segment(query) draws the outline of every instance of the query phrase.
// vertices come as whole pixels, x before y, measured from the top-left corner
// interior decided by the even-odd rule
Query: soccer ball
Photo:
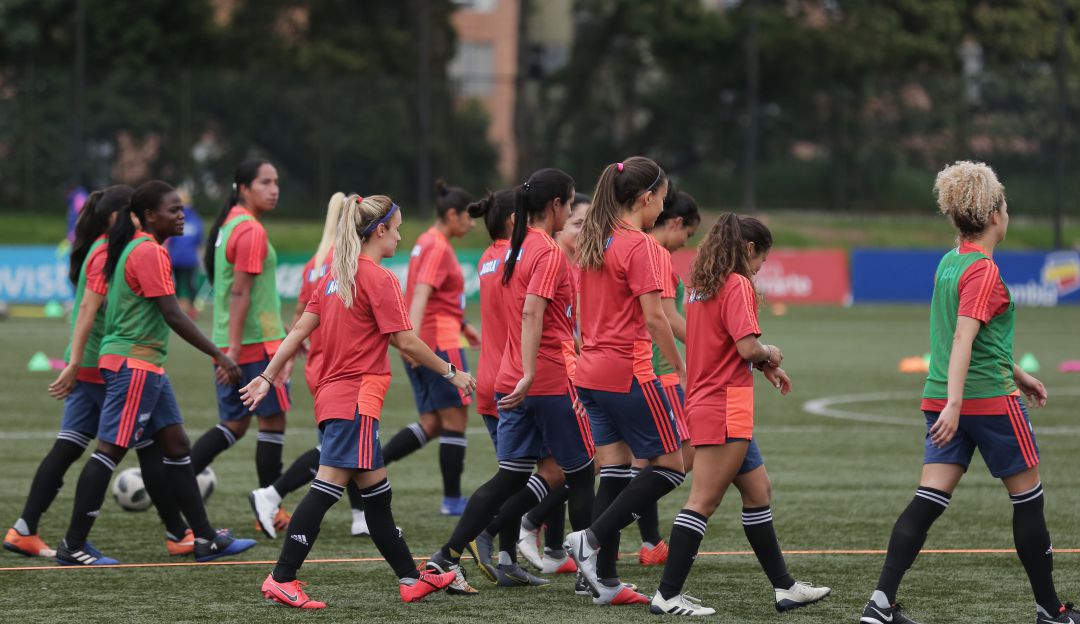
[[[211,467],[207,467],[202,472],[197,475],[197,481],[200,493],[204,502],[208,500],[215,490],[217,482],[216,475]]]
[[[112,493],[119,506],[127,511],[137,512],[147,510],[152,504],[150,497],[145,487],[139,468],[129,468],[122,471],[114,480],[112,486]]]

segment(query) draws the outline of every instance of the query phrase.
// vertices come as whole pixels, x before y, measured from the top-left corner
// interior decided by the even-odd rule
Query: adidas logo
[[[305,535],[301,534],[294,534],[289,537],[294,540],[303,545],[308,546],[310,545]]]
[[[89,517],[93,518],[97,518],[100,514],[100,510],[92,510],[94,511],[87,512],[86,516]]]

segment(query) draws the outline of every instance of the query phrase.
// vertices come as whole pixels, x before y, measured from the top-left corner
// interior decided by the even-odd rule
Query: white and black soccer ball
[[[208,500],[215,490],[217,483],[216,475],[211,467],[206,467],[202,472],[197,475],[197,481],[200,493],[204,502]]]
[[[148,510],[152,503],[144,484],[140,468],[128,468],[119,473],[112,483],[112,491],[114,498],[120,507],[127,511],[138,512]]]

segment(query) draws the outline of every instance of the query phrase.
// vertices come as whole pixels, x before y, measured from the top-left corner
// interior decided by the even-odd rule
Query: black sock
[[[663,570],[658,590],[662,597],[668,600],[681,593],[706,530],[708,518],[692,510],[682,509],[674,520],[670,536],[668,559]]]
[[[642,470],[640,474],[629,482],[626,487],[600,516],[594,520],[590,528],[594,535],[602,541],[615,534],[634,521],[634,516],[647,506],[653,503],[674,489],[684,481],[685,477],[684,473],[660,467],[649,466]]]
[[[202,435],[196,442],[191,450],[192,468],[195,474],[199,474],[222,452],[226,450],[236,443],[237,438],[233,432],[223,425],[218,424]]]
[[[391,507],[392,491],[388,480],[384,479],[378,483],[360,492],[364,499],[364,506],[369,529],[372,539],[380,553],[400,579],[409,578],[419,578],[419,574],[409,548],[395,522]]]
[[[456,498],[461,496],[461,476],[463,472],[467,445],[467,441],[463,432],[443,431],[439,439],[439,462],[443,480],[443,493],[444,497]]]
[[[770,506],[755,508],[744,507],[742,511],[742,521],[744,532],[763,570],[774,588],[789,589],[796,583],[789,573],[776,535]]]
[[[277,493],[283,498],[290,493],[299,489],[312,480],[317,473],[320,456],[320,451],[316,448],[312,448],[293,461],[290,465],[272,484]]]
[[[307,493],[293,512],[278,561],[272,573],[274,580],[280,583],[296,580],[296,574],[307,557],[317,538],[323,518],[329,509],[340,500],[345,488],[319,479],[314,479]]]
[[[149,444],[141,445],[136,448],[143,482],[170,539],[179,540],[183,537],[188,528],[181,515],[180,508],[172,492],[172,486],[167,477],[160,445],[148,440]]]
[[[505,501],[501,506],[495,518],[487,525],[486,532],[490,535],[500,535],[500,552],[506,552],[511,561],[516,561],[516,539],[522,516],[530,509],[540,503],[549,492],[548,482],[538,474],[532,474],[527,481],[525,487]]]
[[[600,483],[595,495],[592,516],[592,522],[602,515],[625,489],[631,481],[630,464],[601,466]],[[610,578],[617,577],[616,560],[618,554],[619,534],[616,530],[613,536],[609,536],[605,539],[598,540],[598,544],[601,550],[597,555],[597,573],[602,578]],[[572,500],[568,500],[571,514],[571,525],[576,529],[573,512],[575,507]]]
[[[382,452],[385,465],[399,460],[421,448],[428,442],[428,437],[421,425],[417,423],[413,423],[397,432],[387,444],[382,447]]]
[[[69,549],[76,550],[83,547],[99,513],[107,491],[111,477],[116,467],[116,460],[96,450],[84,466],[76,486],[75,499],[71,520],[65,539]]]
[[[192,530],[195,537],[201,540],[213,540],[216,536],[216,532],[210,524],[192,466],[192,459],[187,455],[174,458],[165,457],[162,461],[165,469],[165,476],[170,486],[175,500]]]
[[[1009,496],[1013,506],[1013,531],[1016,550],[1028,576],[1037,603],[1048,615],[1056,617],[1060,610],[1061,604],[1056,592],[1053,577],[1053,550],[1043,511],[1044,505],[1043,489],[1041,483],[1034,488],[1026,492]]]
[[[568,514],[571,528],[576,531],[585,529],[592,522],[594,506],[597,496],[594,491],[595,475],[592,460],[578,469],[572,469],[565,472],[565,480],[564,496],[567,501]],[[561,506],[551,513],[557,513],[561,519],[564,513]],[[549,527],[557,526],[549,520]],[[560,537],[558,548],[561,548],[562,541]],[[564,527],[560,532],[565,531]]]
[[[644,506],[642,510],[637,514],[637,523],[642,542],[644,544],[649,544],[655,547],[662,539],[659,530],[658,505],[654,502]],[[640,473],[642,469],[632,466],[631,471],[632,476],[635,477]]]
[[[565,534],[566,524],[566,495],[567,489],[565,486],[555,490],[562,495],[561,502],[548,515],[545,522],[544,537],[545,550],[552,551],[562,551]]]
[[[566,501],[566,487],[561,488],[555,488],[550,491],[547,497],[527,513],[524,518],[528,521],[526,525],[534,529],[539,528],[542,524],[550,522],[550,517],[554,512],[555,508]]]
[[[942,491],[926,487],[918,487],[914,498],[895,523],[889,542],[886,558],[876,589],[884,594],[890,604],[895,604],[897,590],[904,575],[914,562],[926,539],[929,530],[933,523],[948,507],[952,495]]]
[[[19,530],[25,530],[27,535],[37,534],[40,518],[49,508],[63,486],[63,478],[69,468],[82,454],[90,439],[75,432],[62,431],[49,452],[41,461],[32,481],[20,518],[24,524]]]
[[[442,548],[442,554],[456,564],[467,544],[478,536],[496,515],[502,503],[520,491],[528,481],[535,462],[528,460],[508,460],[499,462],[499,470],[492,478],[475,491],[469,499],[462,515],[449,540]]]
[[[257,474],[260,488],[266,487],[274,483],[277,478],[281,476],[282,468],[282,455],[284,443],[284,431],[258,431],[255,458]]]
[[[351,510],[365,512],[365,506],[364,499],[360,490],[353,480],[350,480],[346,488],[346,490],[350,503]]]

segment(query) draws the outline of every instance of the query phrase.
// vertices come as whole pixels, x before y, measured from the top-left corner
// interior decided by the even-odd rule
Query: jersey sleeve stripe
[[[440,243],[434,243],[426,253],[422,251],[419,281],[421,283],[428,283],[433,282],[445,251],[444,245]]]
[[[991,261],[987,260],[988,266],[979,289],[979,294],[976,300],[974,312],[981,318],[986,318],[988,315],[988,307],[990,298],[999,276],[999,272],[995,264]]]
[[[396,276],[392,271],[384,267],[380,267],[390,279],[395,293],[395,300],[400,313],[402,324],[405,327],[411,327],[411,323],[408,312],[400,286]]]
[[[756,305],[756,295],[752,283],[744,277],[740,275],[740,286],[744,302],[746,309],[747,317],[752,320],[755,328],[758,328]]]
[[[660,264],[657,251],[659,245],[648,234],[642,233],[642,236],[646,237],[646,247],[648,256],[651,264],[652,276],[656,286],[656,290],[663,291],[663,285],[661,282],[658,268]]]
[[[560,266],[559,257],[554,255],[558,251],[550,241],[546,241],[549,252],[541,284],[542,296],[549,299],[554,296],[556,280]]]

